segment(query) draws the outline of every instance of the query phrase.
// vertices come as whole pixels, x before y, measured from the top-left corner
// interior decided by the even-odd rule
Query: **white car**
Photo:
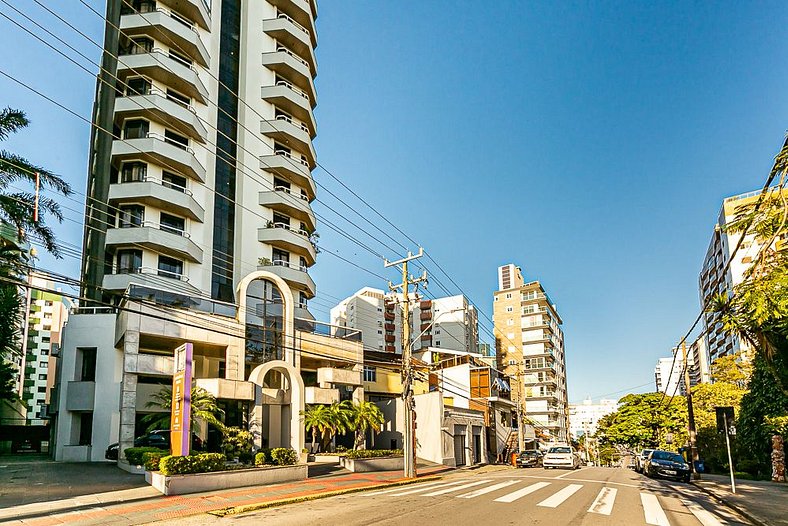
[[[561,468],[576,469],[580,467],[580,459],[578,455],[571,446],[554,446],[549,448],[543,459],[543,466],[545,469],[556,468]]]

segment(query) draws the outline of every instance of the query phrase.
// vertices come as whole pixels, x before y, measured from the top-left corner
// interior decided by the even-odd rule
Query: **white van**
[[[571,446],[565,445],[553,446],[549,448],[543,459],[543,466],[545,469],[556,468],[561,468],[576,469],[580,467],[580,459],[578,455]]]

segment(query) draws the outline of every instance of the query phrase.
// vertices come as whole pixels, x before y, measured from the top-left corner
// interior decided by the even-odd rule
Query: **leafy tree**
[[[327,435],[330,437],[330,430],[333,425],[333,418],[328,406],[322,405],[308,405],[305,410],[300,412],[306,428],[311,431],[312,439],[311,452],[315,451],[319,436],[322,443]]]
[[[203,388],[191,387],[191,429],[195,430],[199,422],[204,422],[223,431],[225,426],[219,419],[225,412],[217,406],[215,397]],[[163,410],[162,412],[152,413],[143,417],[142,422],[147,425],[148,432],[158,429],[170,429],[172,401],[172,386],[164,386],[150,397],[153,398],[145,404],[145,408],[153,408]]]
[[[747,385],[752,374],[752,363],[750,359],[740,352],[735,354],[723,356],[715,359],[711,366],[711,372],[712,380],[716,383],[724,383],[732,385],[745,390]]]
[[[738,414],[742,397],[748,392],[744,389],[740,388],[733,384],[725,382],[718,382],[711,384],[701,384],[697,385],[692,388],[693,404],[696,428],[699,429],[708,427],[716,429],[716,412],[715,408],[721,406],[733,406],[735,414]]]
[[[365,442],[366,432],[371,429],[376,432],[380,431],[384,421],[384,415],[378,406],[371,402],[363,401],[354,404],[349,401],[342,402],[345,404],[349,412],[349,420],[350,428],[355,431],[355,436],[354,449],[365,449]]]
[[[631,394],[624,397],[619,401],[619,409],[600,420],[596,436],[606,444],[619,444],[634,449],[645,447],[656,447],[673,449],[685,443],[687,439],[687,410],[685,397],[679,396],[671,398],[660,393],[647,393],[643,394]],[[672,434],[672,445],[667,444],[668,433]]]

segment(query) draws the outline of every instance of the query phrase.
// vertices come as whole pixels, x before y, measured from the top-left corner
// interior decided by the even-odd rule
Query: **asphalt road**
[[[354,526],[371,525],[404,525],[457,526],[471,524],[496,526],[515,524],[564,525],[609,525],[708,526],[748,524],[746,520],[712,501],[701,491],[689,484],[652,480],[626,469],[588,467],[574,471],[531,469],[487,469],[454,473],[438,482],[422,483],[393,489],[364,492],[278,507],[246,514],[219,518],[207,515],[194,516],[167,524],[209,525],[268,524],[292,526],[310,524]]]

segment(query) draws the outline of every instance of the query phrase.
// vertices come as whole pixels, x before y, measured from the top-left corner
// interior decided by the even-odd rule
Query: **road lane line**
[[[582,471],[582,469],[575,470],[573,469],[565,473],[555,477],[554,478],[558,479],[562,479],[562,478],[572,474],[576,472],[574,471]]]
[[[492,492],[503,488],[519,482],[518,480],[509,480],[483,488],[464,494],[456,496],[459,498],[472,498]]]
[[[567,499],[584,486],[583,485],[577,484],[570,484],[546,499],[538,503],[537,506],[555,508],[561,504]]]
[[[680,500],[698,520],[703,526],[722,526],[728,523],[723,520],[719,520],[711,513],[696,503],[686,500]]]
[[[467,480],[461,480],[450,482],[444,482],[431,488],[427,487],[424,487],[393,493],[389,496],[400,496],[409,495],[432,489],[439,487],[445,487],[457,485],[463,483],[467,481]]]
[[[645,520],[647,524],[655,526],[671,526],[658,500],[657,496],[653,494],[641,493],[640,495],[644,511]]]
[[[388,489],[366,493],[360,493],[359,496],[365,497],[397,492],[404,491],[402,490],[408,489],[402,485],[400,485],[392,489]],[[435,481],[437,482],[423,483],[417,483],[419,490],[424,490],[438,485],[442,485],[446,484],[446,481]]]
[[[536,491],[540,489],[550,485],[550,483],[544,482],[538,482],[526,487],[503,496],[495,499],[494,502],[503,502],[510,503],[520,498]]]
[[[610,515],[612,511],[616,496],[618,490],[614,488],[604,487],[600,492],[588,510],[588,512],[606,515]]]
[[[442,489],[425,494],[421,496],[436,496],[464,489],[470,487],[486,483],[492,482],[492,480],[487,479],[483,480],[466,483],[458,486]]]

